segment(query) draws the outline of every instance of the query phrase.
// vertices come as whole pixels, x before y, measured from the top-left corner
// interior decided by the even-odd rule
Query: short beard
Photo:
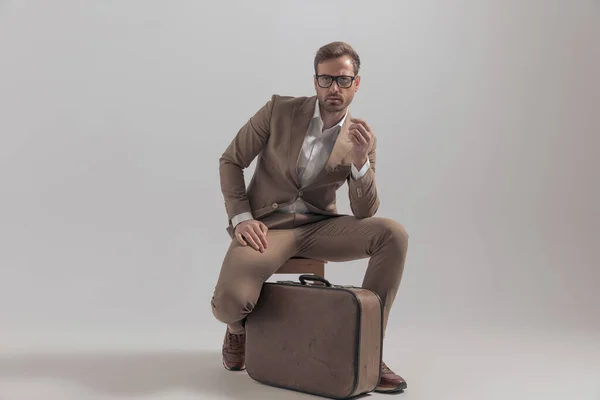
[[[325,111],[329,112],[330,113],[337,113],[341,112],[346,108],[346,104],[342,101],[343,102],[339,105],[335,105],[329,104],[324,100],[322,102],[321,100],[321,105]]]

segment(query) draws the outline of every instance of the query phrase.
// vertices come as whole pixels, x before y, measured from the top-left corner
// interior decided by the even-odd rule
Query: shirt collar
[[[315,107],[313,115],[313,119],[318,119],[319,122],[322,128],[323,122],[321,116],[318,98],[315,103]],[[346,109],[346,112],[344,116],[334,127],[342,127],[348,114],[348,109]]]

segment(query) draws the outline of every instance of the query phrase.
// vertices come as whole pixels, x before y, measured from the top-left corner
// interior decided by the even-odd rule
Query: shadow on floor
[[[222,366],[220,352],[202,351],[182,351],[178,352],[119,352],[35,354],[27,355],[0,356],[0,376],[5,379],[14,378],[28,380],[41,379],[48,380],[67,381],[102,395],[127,395],[136,396],[161,393],[167,391],[184,390],[210,397],[252,400],[320,398],[315,396],[264,385],[251,379],[245,371],[227,371]],[[360,398],[371,397],[367,395]]]

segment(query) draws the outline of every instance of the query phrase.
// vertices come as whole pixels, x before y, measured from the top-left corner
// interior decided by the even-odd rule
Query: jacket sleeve
[[[374,216],[379,207],[380,203],[377,191],[375,174],[376,170],[376,137],[373,137],[373,142],[368,154],[368,159],[370,166],[364,175],[357,179],[353,178],[352,175],[347,178],[348,184],[350,205],[353,215],[358,218],[365,218]]]
[[[274,94],[271,99],[244,124],[233,139],[219,160],[219,170],[221,189],[224,199],[227,214],[230,224],[233,217],[240,214],[251,212],[250,204],[247,196],[243,170],[248,167],[261,151],[268,140],[270,135],[270,122],[276,96]]]

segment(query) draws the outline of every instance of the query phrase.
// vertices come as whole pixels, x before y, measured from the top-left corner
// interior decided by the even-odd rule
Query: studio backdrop
[[[377,214],[403,223],[410,236],[405,273],[390,319],[390,329],[440,330],[457,329],[576,331],[597,335],[600,330],[599,212],[600,84],[600,19],[598,2],[592,1],[302,1],[74,1],[0,1],[0,346],[9,348],[66,343],[99,344],[177,343],[220,348],[224,326],[213,318],[209,302],[229,240],[217,161],[240,127],[273,95],[313,96],[313,58],[319,46],[340,39],[352,45],[362,58],[361,86],[351,107],[352,114],[368,121],[378,139],[377,183],[382,204]],[[367,262],[328,263],[327,278],[339,284],[360,284]],[[346,185],[339,190],[338,209],[350,214]],[[245,172],[248,183],[255,164]]]

